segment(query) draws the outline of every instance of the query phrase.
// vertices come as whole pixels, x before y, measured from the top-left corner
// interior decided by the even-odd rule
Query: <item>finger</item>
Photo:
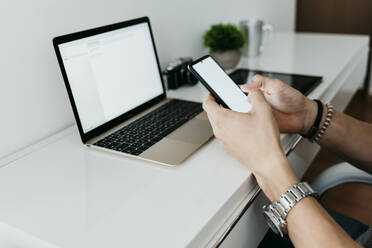
[[[258,81],[251,81],[251,82],[246,84],[240,85],[240,87],[244,92],[248,92],[254,89],[260,89],[262,86],[262,82]]]
[[[209,99],[207,100],[211,100],[215,101],[215,99],[211,93],[208,93],[206,99],[206,100]]]
[[[260,89],[265,93],[265,96],[270,96],[273,94],[277,93],[283,89],[286,88],[290,88],[288,85],[281,81],[282,80],[266,77],[258,74],[254,76],[251,82],[252,85],[260,85]]]
[[[243,85],[238,85],[243,92],[246,93],[247,96],[249,90],[246,89],[246,85],[248,84],[241,84]]]
[[[241,84],[243,85],[239,85],[239,86],[243,92],[248,93],[249,91],[252,87],[251,88],[250,84]]]
[[[261,90],[257,89],[252,89],[254,90],[249,91],[248,97],[248,101],[252,104],[253,108],[254,109],[258,109],[258,110],[263,108],[267,108],[268,104]]]
[[[259,88],[265,88],[267,82],[270,81],[270,78],[264,76],[259,74],[256,74],[251,80],[250,84],[259,86]]]
[[[228,111],[217,103],[214,98],[210,93],[207,97],[203,104],[203,109],[207,112],[208,116],[209,117],[213,119],[215,121],[220,118],[222,118],[222,115],[226,115]]]
[[[252,79],[249,84],[246,84],[241,87],[244,92],[249,93],[249,91],[256,89],[261,89],[264,93],[265,96],[271,96],[272,94],[272,84],[273,84],[275,80],[271,78],[256,74]]]
[[[208,113],[214,111],[212,110],[216,108],[219,107],[215,100],[215,98],[210,94],[209,93],[204,101],[202,106],[204,110]]]

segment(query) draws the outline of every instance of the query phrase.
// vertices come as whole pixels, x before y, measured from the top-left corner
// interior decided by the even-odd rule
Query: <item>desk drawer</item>
[[[265,195],[261,192],[252,204],[247,210],[220,246],[222,248],[241,248],[256,247],[261,241],[265,234],[268,229],[266,222],[262,214],[262,206],[269,202]]]

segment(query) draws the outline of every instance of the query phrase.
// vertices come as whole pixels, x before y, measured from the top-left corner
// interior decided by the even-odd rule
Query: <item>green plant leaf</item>
[[[244,45],[246,40],[243,32],[238,29],[236,25],[232,24],[215,24],[210,27],[203,35],[203,43],[205,47],[209,48],[210,52],[221,52],[229,50],[234,50],[242,48]]]

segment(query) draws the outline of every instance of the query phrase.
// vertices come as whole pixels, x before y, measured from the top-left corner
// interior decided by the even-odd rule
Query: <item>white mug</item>
[[[240,22],[240,28],[243,32],[246,37],[247,41],[246,45],[243,49],[243,55],[249,57],[255,57],[259,56],[262,52],[264,48],[272,37],[273,30],[273,26],[269,24],[264,24],[264,21],[257,19],[247,19],[249,20],[244,20]]]

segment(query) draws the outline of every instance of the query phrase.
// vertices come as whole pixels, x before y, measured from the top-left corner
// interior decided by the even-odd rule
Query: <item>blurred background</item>
[[[157,1],[143,0],[63,0],[44,0],[24,1],[2,0],[1,5],[0,28],[3,32],[0,41],[0,77],[1,83],[0,94],[0,114],[9,121],[0,123],[0,135],[4,136],[10,128],[19,129],[18,133],[0,144],[0,158],[45,137],[65,128],[73,124],[73,116],[54,52],[51,39],[55,36],[122,21],[143,16],[149,16],[152,24],[157,49],[162,67],[178,57],[185,56],[197,57],[207,52],[202,43],[202,33],[212,24],[223,22],[231,22],[236,23],[240,20],[254,17],[264,19],[275,26],[276,30],[293,32],[295,28],[295,0],[244,0],[222,1],[206,0],[202,1],[162,0]],[[22,127],[30,119],[34,120],[29,125],[27,130]],[[20,106],[18,99],[22,99],[29,104]],[[18,111],[13,111],[8,105],[15,107]]]

